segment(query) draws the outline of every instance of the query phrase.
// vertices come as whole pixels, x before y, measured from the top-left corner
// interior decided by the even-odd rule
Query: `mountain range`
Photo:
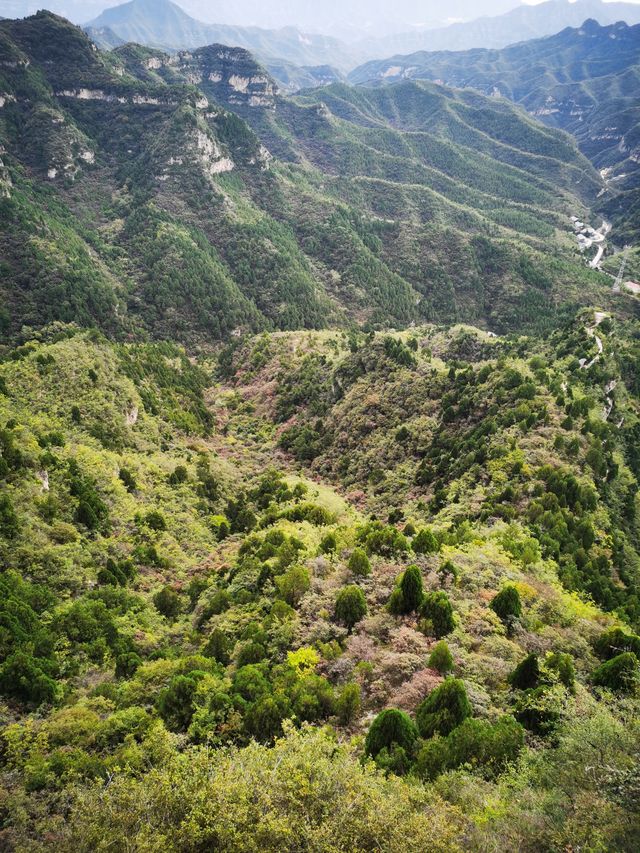
[[[430,79],[458,88],[472,88],[492,96],[507,98],[523,106],[528,112],[548,125],[568,131],[575,137],[582,151],[604,175],[609,185],[619,192],[618,198],[611,206],[611,213],[628,208],[629,194],[637,189],[640,176],[640,25],[630,27],[621,22],[604,28],[591,19],[578,28],[568,28],[554,36],[522,43],[500,50],[477,49],[472,51],[419,53],[368,63],[353,71],[349,78],[352,83],[391,82],[404,79]],[[631,205],[632,214],[624,227],[629,237],[639,232],[638,210]]]
[[[247,48],[275,72],[274,59],[300,66],[331,66],[346,73],[365,60],[420,50],[463,50],[475,47],[499,48],[520,41],[553,34],[569,26],[578,26],[591,17],[604,25],[623,20],[630,24],[640,23],[640,6],[629,3],[606,3],[601,0],[552,0],[533,6],[523,5],[493,17],[486,17],[434,29],[425,28],[373,38],[353,38],[347,41],[328,36],[309,34],[291,26],[273,30],[263,28],[204,23],[194,19],[170,0],[132,0],[127,3],[106,10],[85,26],[90,35],[103,47],[112,47],[119,42],[131,41],[168,50],[188,49],[214,43],[220,43]],[[300,87],[308,82],[302,74]],[[468,16],[472,9],[468,4],[465,10]],[[296,78],[289,75],[288,82]]]
[[[428,73],[448,74],[453,85],[411,77],[407,65],[365,85],[351,85],[331,69],[274,60],[292,90],[308,74],[315,86],[287,95],[250,50],[221,43],[168,51],[127,41],[101,27],[111,49],[101,51],[82,28],[43,10],[22,20],[0,20],[0,850],[10,853],[310,853],[539,853],[637,853],[640,825],[640,252],[627,247],[638,191],[612,127],[631,148],[637,91],[637,28],[594,24],[502,51],[420,54]],[[562,85],[580,101],[568,110]]]
[[[420,81],[369,90],[334,84],[294,100],[281,97],[268,73],[245,50],[216,46],[170,55],[132,44],[101,54],[80,29],[44,12],[24,21],[2,22],[1,139],[4,148],[3,289],[5,327],[17,335],[22,327],[72,318],[123,334],[147,333],[203,343],[238,329],[313,327],[362,321],[403,325],[425,318],[481,322],[496,330],[556,323],[558,311],[605,293],[606,281],[577,260],[569,215],[586,217],[604,183],[566,134],[543,126],[507,102]]]
[[[88,32],[103,46],[113,46],[114,36],[122,42],[132,42],[168,50],[190,49],[217,43],[247,48],[261,58],[281,58],[290,63],[303,66],[333,65],[346,71],[353,65],[349,48],[337,39],[328,36],[307,34],[291,26],[275,30],[254,27],[208,24],[195,20],[170,0],[133,0],[127,3],[106,10],[86,25]]]
[[[474,48],[502,48],[515,43],[554,34],[568,27],[579,27],[586,19],[594,19],[604,26],[622,21],[632,25],[640,22],[640,6],[632,3],[616,2],[604,2],[600,0],[546,0],[534,5],[520,5],[501,14],[481,17],[419,32],[400,33],[372,40],[362,46],[372,59],[391,54],[410,53],[417,51],[459,51]]]

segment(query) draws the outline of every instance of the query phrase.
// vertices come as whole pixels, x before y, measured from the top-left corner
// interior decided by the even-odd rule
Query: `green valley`
[[[629,820],[637,746],[632,698],[637,678],[640,571],[637,513],[638,345],[625,322],[586,314],[550,340],[493,338],[470,328],[423,327],[406,334],[282,333],[249,339],[196,368],[175,345],[112,345],[99,335],[58,328],[11,352],[1,369],[3,626],[3,845],[20,849],[126,849],[298,849],[300,808],[305,816],[304,845],[331,850],[328,833],[347,849],[376,849],[374,835],[391,849],[485,849],[488,843],[514,849],[572,843],[596,830],[607,845],[631,851],[638,826]],[[448,705],[444,686],[461,692],[463,716],[445,726],[436,715]],[[312,780],[306,806],[291,787],[288,775]],[[587,370],[579,362],[597,355],[596,333],[604,352]],[[376,764],[357,763],[363,747]]]
[[[206,853],[425,853],[635,852],[640,831],[640,362],[638,246],[619,254],[635,201],[633,186],[615,195],[620,214],[599,226],[609,185],[567,132],[542,123],[509,100],[421,79],[354,88],[327,68],[315,70],[323,85],[287,96],[248,50],[216,44],[171,53],[129,42],[101,51],[83,30],[46,11],[0,24],[0,849],[18,853]],[[577,238],[598,247],[599,270],[579,250]]]

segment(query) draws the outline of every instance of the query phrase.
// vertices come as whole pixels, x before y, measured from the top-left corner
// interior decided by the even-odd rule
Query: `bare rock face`
[[[0,144],[0,198],[11,198],[12,180],[9,171],[4,162],[3,157],[5,150]]]
[[[267,72],[253,57],[248,51],[240,48],[229,48],[218,44],[192,51],[180,53],[170,61],[172,66],[193,83],[201,88],[205,95],[223,105],[251,109],[257,108],[275,110],[278,92],[277,85]]]

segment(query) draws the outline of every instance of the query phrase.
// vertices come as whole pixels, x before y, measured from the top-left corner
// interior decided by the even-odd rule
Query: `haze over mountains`
[[[120,6],[109,8],[87,25],[105,31],[104,44],[110,44],[109,30],[124,41],[135,41],[166,49],[181,49],[213,43],[225,43],[250,49],[264,59],[276,58],[300,65],[332,65],[346,72],[365,60],[420,50],[460,50],[475,47],[499,48],[509,44],[558,32],[568,26],[576,27],[590,17],[604,25],[623,20],[630,24],[640,23],[640,4],[597,0],[549,0],[540,4],[514,6],[515,1],[474,4],[464,2],[448,4],[445,20],[441,9],[434,7],[431,19],[423,4],[406,3],[395,9],[391,21],[385,21],[386,4],[374,5],[353,3],[323,5],[321,14],[313,14],[313,5],[294,2],[280,6],[221,7],[208,4],[183,4],[181,8],[165,0],[133,0]],[[362,20],[362,26],[355,25],[347,36],[337,23],[342,16],[352,22]],[[78,23],[86,24],[89,12],[86,6],[86,12],[72,17]],[[421,24],[403,31],[404,20]],[[198,21],[186,13],[196,13]]]
[[[420,50],[464,50],[472,48],[500,48],[518,42],[554,34],[567,27],[579,27],[586,19],[594,19],[603,25],[624,21],[631,24],[640,23],[640,5],[598,0],[548,0],[535,5],[520,5],[501,15],[478,17],[471,21],[453,23],[447,27],[429,30],[423,33],[404,33],[369,41],[366,45],[367,52],[378,57],[390,53],[407,53]]]
[[[278,0],[272,3],[259,3],[254,0],[244,0],[231,4],[201,0],[181,0],[180,7],[192,16],[205,23],[251,26],[272,29],[293,26],[303,30],[333,35],[353,42],[367,36],[381,36],[391,33],[440,27],[455,21],[470,20],[483,15],[496,16],[508,11],[518,4],[518,0],[451,0],[446,9],[432,0],[400,0],[391,11],[388,3],[383,0],[347,0],[343,2],[329,0],[321,5],[300,0]],[[113,5],[113,0],[50,0],[49,8],[81,25]],[[39,8],[37,0],[3,0],[6,17],[23,17],[36,12]]]
[[[214,43],[219,43],[248,48],[255,52],[257,56],[282,58],[299,65],[314,65],[331,64],[347,69],[351,63],[349,51],[340,41],[326,36],[303,34],[292,26],[273,31],[254,27],[231,26],[205,24],[190,17],[178,6],[168,0],[134,0],[128,3],[107,10],[87,25],[92,34],[104,30],[113,33],[124,42],[134,42],[164,49],[183,49],[199,47]]]

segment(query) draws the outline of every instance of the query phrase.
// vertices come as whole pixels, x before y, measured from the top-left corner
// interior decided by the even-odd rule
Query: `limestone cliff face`
[[[199,87],[205,94],[221,104],[230,106],[234,111],[238,108],[259,108],[272,110],[276,108],[277,86],[266,70],[246,50],[218,45],[212,45],[192,52],[183,52],[170,60],[172,66],[176,69],[191,83]]]
[[[0,118],[7,116],[7,127],[23,128],[17,135],[9,133],[4,141],[7,152],[51,183],[74,179],[95,164],[105,165],[115,157],[148,162],[158,186],[185,180],[190,169],[209,180],[237,168],[267,169],[271,156],[250,129],[236,123],[225,110],[274,109],[277,90],[272,79],[247,51],[218,45],[172,56],[161,51],[130,44],[101,54],[78,29],[47,12],[21,22],[9,22],[0,29],[0,65],[3,71],[0,89]],[[126,146],[118,132],[101,136],[100,143],[90,137],[98,124],[127,130]],[[55,62],[40,55],[42,38],[54,41]]]

